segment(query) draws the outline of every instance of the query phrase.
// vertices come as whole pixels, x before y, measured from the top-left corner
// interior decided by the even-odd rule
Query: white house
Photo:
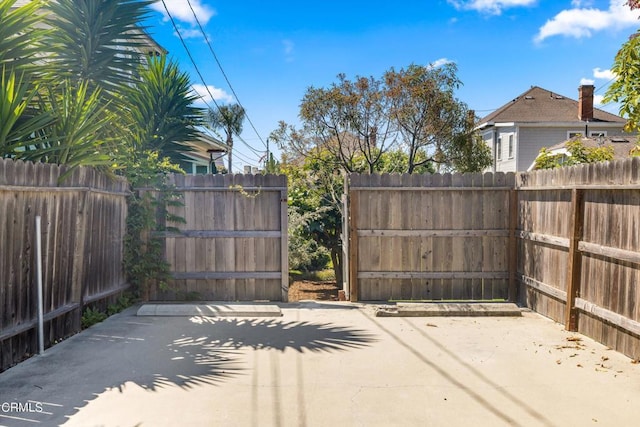
[[[627,121],[621,117],[593,107],[594,85],[583,85],[578,88],[579,100],[574,100],[548,90],[535,86],[480,120],[476,128],[484,140],[492,149],[493,165],[487,170],[505,172],[526,171],[534,161],[541,148],[553,146],[568,140],[579,134],[588,137],[605,136],[619,136],[626,135],[623,129]]]
[[[180,166],[188,175],[218,173],[226,169],[222,157],[228,153],[228,146],[212,136],[201,132],[199,134],[195,139],[184,144],[190,149],[182,153],[184,160],[180,161]]]

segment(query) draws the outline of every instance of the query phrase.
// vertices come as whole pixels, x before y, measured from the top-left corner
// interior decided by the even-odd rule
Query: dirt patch
[[[338,300],[338,293],[339,289],[335,281],[315,281],[303,280],[293,282],[289,287],[288,298],[289,302],[295,302],[303,300],[313,300],[336,301]]]

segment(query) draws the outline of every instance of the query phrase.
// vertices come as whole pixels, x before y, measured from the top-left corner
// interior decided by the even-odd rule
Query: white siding
[[[575,131],[576,127],[568,128],[544,128],[536,127],[534,128],[520,127],[518,132],[517,171],[526,171],[535,160],[541,148],[548,147],[561,143],[567,140],[567,135],[568,131]],[[608,136],[619,135],[623,134],[622,129],[610,128],[599,128],[596,126],[589,126],[588,132],[606,131]]]
[[[517,166],[516,157],[518,152],[517,148],[516,127],[502,127],[497,129],[497,133],[501,140],[501,160],[496,161],[496,171],[503,172],[516,171],[516,164]],[[510,158],[509,155],[509,136],[514,136],[514,157]]]

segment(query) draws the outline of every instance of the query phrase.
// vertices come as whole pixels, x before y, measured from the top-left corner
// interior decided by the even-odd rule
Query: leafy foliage
[[[565,166],[569,166],[586,163],[592,163],[613,160],[614,156],[614,151],[612,146],[587,147],[583,144],[580,137],[570,141],[565,145],[569,155],[559,154],[554,154],[546,148],[542,148],[538,156],[535,161],[535,165],[536,169],[551,169]]]
[[[81,319],[81,326],[83,330],[87,328],[103,321],[108,317],[106,313],[94,308],[88,307],[83,313]]]
[[[154,151],[147,151],[144,155],[132,156],[132,164],[127,165],[128,179],[134,188],[139,189],[129,196],[127,223],[127,231],[124,244],[125,251],[124,260],[124,265],[128,280],[135,290],[138,296],[147,301],[151,286],[158,284],[161,288],[166,288],[167,281],[170,277],[170,266],[163,256],[164,243],[161,237],[157,236],[156,232],[174,230],[166,225],[170,222],[177,223],[184,223],[184,219],[170,214],[168,207],[181,205],[181,200],[179,196],[166,182],[166,175],[180,170],[166,158],[160,159],[158,153]]]
[[[39,25],[43,19],[43,15],[37,12],[45,3],[41,0],[33,0],[20,7],[13,8],[17,0],[0,0],[0,67],[4,66],[8,70],[16,71],[18,77],[21,73],[17,70],[36,72],[33,57],[38,55],[43,50],[42,37],[48,32]]]
[[[144,50],[143,37],[143,29],[140,25],[147,15],[151,1],[129,0],[58,0],[47,3],[47,23],[52,30],[46,34],[44,41],[48,52],[47,64],[51,79],[65,78],[74,83],[87,82],[90,92],[99,87],[103,89],[106,95],[115,96],[125,86],[135,82],[136,72],[141,60],[140,55],[135,53]]]
[[[396,72],[393,68],[385,73],[386,93],[391,103],[390,113],[401,137],[400,141],[407,151],[409,159],[407,172],[412,174],[415,167],[427,162],[445,163],[454,168],[459,165],[468,170],[476,166],[473,160],[464,162],[459,159],[469,159],[473,152],[465,153],[467,135],[473,131],[473,121],[469,127],[467,121],[469,114],[467,106],[455,98],[454,91],[462,85],[456,74],[457,70],[455,64],[450,63],[439,67],[424,67],[413,64]],[[416,156],[421,152],[430,152],[431,156],[420,159]]]
[[[190,150],[184,143],[193,139],[198,135],[197,126],[203,124],[203,117],[202,110],[193,106],[198,97],[192,92],[189,76],[185,73],[180,71],[177,63],[168,59],[164,56],[151,58],[138,69],[139,80],[134,84],[123,87],[121,92],[126,106],[126,117],[129,122],[129,136],[136,151],[154,150],[159,152],[161,157],[167,157],[176,163],[183,159],[182,153]]]
[[[629,118],[624,130],[631,132],[640,130],[640,32],[635,32],[621,48],[616,55],[611,71],[617,77],[608,88],[603,101],[604,103],[613,102],[618,102],[621,104],[619,113],[621,116]],[[640,10],[640,0],[629,0],[625,3],[633,10]]]
[[[270,136],[288,156],[315,156],[326,150],[336,159],[338,169],[348,172],[364,171],[371,173],[378,171],[384,154],[398,149],[407,154],[406,168],[394,171],[412,173],[421,166],[431,163],[441,164],[447,169],[465,171],[480,171],[491,163],[490,151],[477,139],[472,137],[475,117],[466,105],[455,98],[454,92],[461,84],[456,75],[456,68],[452,63],[441,67],[412,65],[398,71],[391,69],[385,73],[382,79],[357,77],[352,82],[342,74],[338,76],[338,81],[327,88],[309,87],[301,103],[300,110],[302,125],[299,129],[282,122]]]
[[[29,160],[68,165],[73,167],[81,165],[92,166],[105,166],[111,163],[110,157],[101,149],[103,144],[107,144],[109,140],[100,135],[100,130],[105,127],[115,119],[112,115],[100,101],[100,89],[88,93],[88,83],[73,84],[68,79],[57,86],[48,85],[40,92],[39,105],[41,111],[55,112],[55,120],[41,130],[46,136],[43,141],[35,145],[30,141],[31,148],[26,150],[23,157]]]
[[[25,149],[36,143],[40,142],[41,130],[53,124],[54,116],[47,112],[42,112],[34,108],[32,102],[38,93],[38,86],[32,85],[31,81],[23,73],[21,78],[16,77],[15,71],[7,71],[3,64],[0,76],[0,158],[22,156]]]

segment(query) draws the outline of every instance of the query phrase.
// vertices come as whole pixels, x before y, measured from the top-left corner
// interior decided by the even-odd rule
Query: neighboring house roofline
[[[581,111],[581,102],[533,85],[531,88],[512,100],[481,119],[476,129],[480,129],[506,122],[545,123],[563,122],[580,123]],[[593,118],[589,118],[588,123],[610,123],[625,124],[626,120],[621,117],[597,108],[592,108]],[[582,93],[585,86],[581,86],[578,93]]]
[[[491,128],[510,127],[528,127],[535,128],[539,127],[550,128],[548,127],[568,128],[583,129],[586,125],[590,127],[603,128],[613,128],[617,129],[620,128],[620,123],[610,122],[581,122],[576,121],[572,122],[511,122],[497,123],[493,122],[489,123],[483,123],[475,127],[475,130],[486,130]]]

